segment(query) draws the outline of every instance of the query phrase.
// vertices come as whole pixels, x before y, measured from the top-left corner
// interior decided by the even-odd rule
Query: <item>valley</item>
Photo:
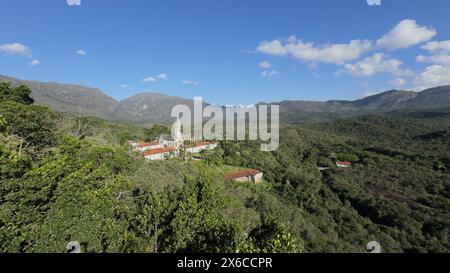
[[[128,140],[151,140],[169,130],[162,125],[145,127],[58,112],[33,104],[24,88],[16,89],[2,85],[0,104],[0,251],[5,252],[63,252],[68,241],[82,242],[84,252],[166,253],[171,252],[224,253],[268,253],[365,252],[368,241],[379,241],[385,252],[445,252],[449,250],[450,204],[450,110],[446,108],[401,110],[379,114],[367,114],[321,122],[283,123],[280,132],[280,149],[272,152],[261,152],[259,141],[219,141],[217,147],[203,154],[200,161],[188,158],[174,158],[161,161],[146,161],[129,147]],[[263,183],[239,182],[225,178],[230,173],[248,169],[259,170],[264,174]],[[348,168],[339,168],[335,162],[352,162]]]

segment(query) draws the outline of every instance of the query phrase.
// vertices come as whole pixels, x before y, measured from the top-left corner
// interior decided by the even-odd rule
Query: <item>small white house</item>
[[[352,163],[350,162],[336,162],[337,167],[342,168],[348,168],[352,166]]]
[[[157,141],[153,142],[142,142],[130,144],[133,148],[133,149],[137,151],[144,152],[148,150],[152,150],[165,148],[163,147],[165,146]]]
[[[189,144],[186,148],[186,152],[191,153],[199,153],[204,150],[213,150],[217,147],[217,143],[207,142],[197,142],[197,143],[190,145]]]
[[[178,151],[176,148],[170,147],[169,148],[165,148],[148,150],[144,152],[141,154],[145,159],[150,160],[164,160],[170,158],[177,157],[178,155]]]
[[[263,172],[262,172],[258,170],[251,169],[247,169],[249,170],[244,170],[233,173],[226,174],[224,177],[227,180],[231,180],[239,182],[251,182],[258,183],[262,182],[263,176]]]

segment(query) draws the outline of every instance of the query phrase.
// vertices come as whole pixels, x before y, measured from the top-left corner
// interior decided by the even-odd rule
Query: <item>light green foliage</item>
[[[135,248],[139,251],[148,252],[233,252],[236,244],[235,231],[238,227],[233,220],[221,217],[225,206],[224,198],[219,189],[212,182],[211,176],[204,170],[200,170],[200,174],[196,178],[190,177],[185,178],[185,184],[182,189],[168,190],[161,193],[143,193],[143,200],[139,206],[139,212],[132,226],[136,240]]]
[[[6,130],[7,124],[6,120],[5,119],[1,114],[0,116],[0,133],[4,132]]]
[[[204,150],[201,152],[201,156],[204,162],[209,165],[223,166],[224,162],[223,156],[224,152],[222,148],[220,147],[218,147],[213,150]]]
[[[260,143],[222,141],[217,149],[202,153],[203,160],[199,162],[175,159],[157,162],[146,162],[128,148],[127,140],[148,138],[166,132],[167,128],[155,126],[149,131],[129,125],[57,114],[46,108],[32,105],[25,88],[14,89],[2,83],[0,95],[0,252],[65,252],[66,243],[74,240],[82,243],[84,252],[278,252],[364,252],[368,241],[378,240],[386,252],[448,252],[450,219],[450,121],[446,113],[420,114],[418,118],[367,116],[324,123],[282,127],[280,150],[269,153],[260,151]],[[223,180],[223,173],[252,167],[264,172],[263,184],[239,183]],[[333,165],[336,160],[351,161],[355,164],[349,169],[340,169]],[[319,171],[317,166],[329,166],[327,170]]]
[[[81,242],[88,242],[88,250],[98,252],[109,251],[109,242],[101,233],[106,222],[111,225],[116,208],[120,203],[117,197],[121,191],[127,190],[125,178],[117,174],[122,170],[114,166],[117,162],[122,163],[118,157],[108,149],[97,149],[91,150],[75,139],[65,138],[53,155],[47,158],[40,166],[36,166],[23,175],[21,179],[15,180],[16,184],[14,191],[7,194],[1,210],[5,213],[1,220],[10,222],[1,230],[3,235],[12,239],[7,245],[3,245],[7,251],[41,251],[60,252],[64,250],[64,245],[68,239],[77,240]]]
[[[280,221],[275,219],[269,219],[264,217],[261,225],[250,233],[250,238],[242,244],[238,252],[271,253],[302,253],[304,249],[303,243],[294,237]]]
[[[29,148],[43,148],[50,145],[54,145],[56,141],[55,129],[58,120],[58,116],[47,108],[33,105],[25,105],[15,102],[9,101],[0,102],[0,113],[8,125],[5,129],[7,133],[19,138],[22,143],[22,149]]]
[[[275,222],[263,223],[259,226],[254,227],[254,231],[246,232],[244,223],[240,222],[239,217],[226,217],[226,211],[232,209],[238,209],[239,206],[229,206],[235,204],[228,202],[226,194],[214,184],[211,175],[202,168],[197,178],[189,177],[185,178],[185,185],[182,189],[174,190],[167,190],[161,193],[143,193],[143,200],[139,207],[139,212],[134,221],[131,229],[134,235],[134,246],[129,246],[133,251],[146,252],[216,252],[220,253],[227,252],[299,252],[303,251],[302,245],[280,224]]]

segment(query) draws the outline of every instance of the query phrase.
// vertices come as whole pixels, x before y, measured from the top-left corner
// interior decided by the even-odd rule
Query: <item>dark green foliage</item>
[[[17,87],[13,88],[11,87],[10,83],[6,82],[2,82],[1,84],[0,82],[0,101],[14,101],[21,104],[30,105],[34,103],[34,101],[30,96],[32,91],[26,86],[25,85],[21,85]]]
[[[151,129],[144,129],[144,133],[145,141],[152,141],[156,138],[163,134],[170,134],[171,132],[170,128],[167,127],[162,125],[154,124]]]
[[[250,232],[250,235],[247,243],[242,247],[241,252],[275,253],[301,253],[304,249],[303,244],[290,234],[284,224],[278,220],[274,219],[268,219],[267,217],[263,217],[261,225],[256,228]]]
[[[58,120],[58,116],[47,108],[33,105],[29,106],[10,101],[3,102],[0,102],[0,115],[2,115],[7,125],[5,129],[7,133],[16,137],[21,141],[22,149],[30,147],[40,148],[54,144],[56,140],[56,136],[54,131]]]
[[[73,240],[82,242],[84,252],[217,252],[260,251],[249,236],[250,229],[258,228],[258,218],[252,210],[248,210],[240,200],[227,192],[220,174],[208,172],[203,164],[185,164],[175,161],[145,163],[128,149],[123,138],[131,136],[125,132],[126,125],[109,124],[99,120],[68,117],[60,117],[46,108],[20,103],[9,99],[1,102],[0,115],[0,252],[65,252],[66,243]],[[279,243],[293,236],[283,228],[283,236],[279,238],[271,231],[272,241],[264,250],[284,251],[285,247]],[[216,152],[209,163],[216,165]],[[168,173],[174,174],[174,180],[170,181]]]
[[[81,242],[85,252],[345,252],[365,252],[368,241],[379,240],[385,252],[449,252],[450,217],[450,148],[448,140],[450,121],[444,116],[415,118],[400,116],[391,117],[368,116],[325,123],[282,127],[280,149],[270,153],[260,151],[260,143],[223,141],[216,150],[201,153],[201,162],[176,159],[158,162],[146,162],[130,150],[126,143],[130,139],[152,138],[168,131],[166,127],[154,126],[151,130],[95,119],[60,115],[26,101],[25,96],[11,96],[10,86],[4,85],[0,106],[0,252],[65,252],[66,243],[73,240]],[[227,181],[222,178],[226,169],[252,168],[264,171],[264,183],[257,185]],[[336,168],[335,161],[352,161],[353,167],[346,169]],[[317,167],[328,167],[321,171]]]
[[[0,133],[2,133],[6,130],[7,124],[7,123],[4,117],[0,115]]]
[[[249,204],[260,212],[275,215],[282,215],[284,220],[299,219],[288,224],[291,230],[296,230],[304,241],[306,251],[315,252],[363,252],[368,241],[375,240],[382,242],[384,251],[393,252],[448,252],[449,247],[450,217],[448,190],[450,186],[449,160],[450,156],[450,146],[444,136],[450,125],[450,120],[437,122],[412,119],[366,116],[358,118],[341,120],[327,123],[285,127],[282,131],[280,149],[270,154],[259,154],[257,144],[244,142],[236,143],[230,142],[222,143],[226,163],[260,169],[265,172],[265,178],[272,186],[270,193],[277,197],[268,197],[269,192],[263,193],[257,198],[252,198]],[[348,169],[340,169],[335,166],[335,161],[349,161],[354,163],[353,167]],[[330,167],[320,172],[317,167]],[[275,202],[280,197],[281,203]],[[266,164],[273,161],[277,164]]]
[[[237,227],[231,220],[221,217],[221,213],[225,207],[225,202],[217,187],[213,185],[211,177],[203,171],[197,178],[186,178],[184,188],[173,191],[167,190],[161,194],[147,193],[143,195],[143,201],[138,208],[138,214],[133,222],[132,229],[139,242],[136,251],[149,252],[234,252],[237,244],[236,232]],[[149,244],[145,242],[154,242]]]

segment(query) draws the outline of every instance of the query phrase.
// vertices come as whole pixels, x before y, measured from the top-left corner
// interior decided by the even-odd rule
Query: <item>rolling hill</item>
[[[9,77],[0,76],[0,82],[10,82],[14,85],[24,84],[29,86],[33,91],[32,96],[38,104],[48,106],[56,111],[77,114],[81,111],[83,116],[90,116],[113,120],[135,122],[160,122],[165,123],[171,121],[170,112],[173,106],[183,104],[192,107],[193,100],[184,98],[152,93],[141,93],[120,101],[113,99],[98,89],[76,85],[21,80]],[[288,122],[322,121],[368,114],[379,114],[411,109],[429,109],[450,107],[450,86],[442,86],[425,90],[421,92],[392,90],[354,101],[332,100],[323,102],[315,101],[301,101],[289,100],[272,103],[280,105],[281,121]]]
[[[380,114],[393,112],[401,110],[409,110],[413,109],[418,110],[450,107],[450,86],[442,86],[425,90],[421,92],[394,90],[388,91],[358,100],[352,101],[337,101],[335,100],[323,102],[291,101],[284,101],[280,102],[280,111],[281,119],[287,122],[322,121],[333,119],[364,115],[367,114]]]
[[[108,96],[99,89],[91,88],[78,85],[53,83],[51,82],[47,83],[34,81],[19,80],[11,77],[0,76],[0,82],[10,82],[13,86],[23,84],[28,86],[33,91],[32,96],[37,104],[48,106],[54,110],[60,112],[74,113],[78,114],[80,111],[85,116],[91,116],[109,119],[111,118],[111,114],[118,106],[119,102]]]
[[[193,100],[179,97],[175,97],[154,93],[140,93],[124,100],[120,101],[117,107],[111,115],[113,119],[123,121],[132,121],[139,122],[137,121],[156,122],[170,122],[171,118],[171,111],[174,106],[182,104],[182,105],[186,105],[193,109]]]
[[[173,106],[181,104],[192,106],[194,101],[188,99],[153,93],[144,93],[135,95],[122,101],[118,101],[108,96],[102,91],[98,89],[77,85],[53,83],[47,83],[34,81],[20,80],[12,77],[0,76],[0,82],[9,82],[14,86],[24,84],[32,89],[32,96],[37,104],[47,106],[58,112],[77,114],[81,113],[84,116],[91,116],[110,120],[139,122],[143,121],[148,122],[170,122],[170,113]]]

